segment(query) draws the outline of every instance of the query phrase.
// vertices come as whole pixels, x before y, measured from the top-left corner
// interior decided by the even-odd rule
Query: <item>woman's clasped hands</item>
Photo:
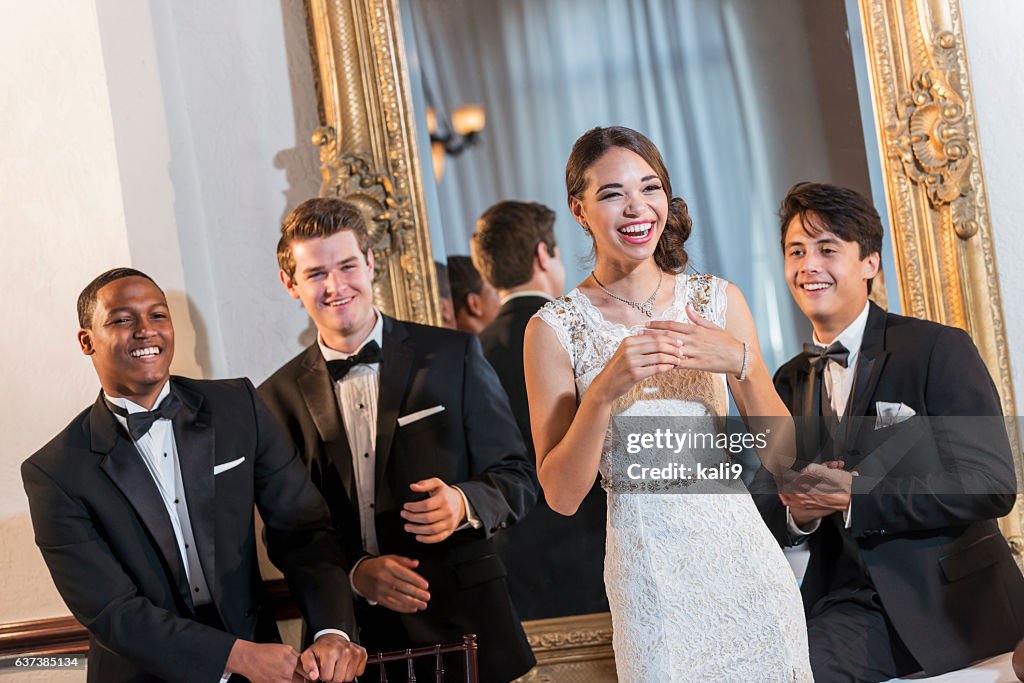
[[[743,342],[724,329],[699,315],[691,306],[687,305],[686,312],[691,324],[669,320],[661,320],[648,323],[639,334],[628,336],[621,342],[614,355],[594,382],[611,401],[619,397],[640,381],[666,371],[681,368],[739,376],[743,369],[745,351]]]

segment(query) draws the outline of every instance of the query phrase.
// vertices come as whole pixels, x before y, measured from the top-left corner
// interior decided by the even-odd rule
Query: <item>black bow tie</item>
[[[836,341],[827,347],[824,347],[809,343],[803,344],[803,353],[807,357],[811,367],[821,372],[825,364],[826,360],[831,360],[837,363],[843,367],[848,367],[848,360],[850,353],[842,343]]]
[[[328,371],[333,381],[338,381],[344,377],[353,366],[360,364],[369,364],[381,362],[382,357],[380,348],[376,341],[371,341],[366,344],[354,355],[344,359],[332,360],[326,362]]]
[[[126,418],[129,434],[133,440],[137,441],[148,432],[157,419],[172,419],[177,413],[181,406],[181,402],[172,392],[153,410],[130,413],[125,409],[107,400],[107,405],[110,410],[117,415]]]

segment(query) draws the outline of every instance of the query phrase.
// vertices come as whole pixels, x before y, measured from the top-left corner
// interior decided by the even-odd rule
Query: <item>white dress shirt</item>
[[[198,557],[183,484],[181,477],[179,458],[171,420],[164,418],[155,420],[149,430],[134,444],[159,491],[176,539],[179,554],[183,561],[192,601],[195,607],[211,602],[212,598]],[[110,397],[104,393],[106,400],[130,413],[147,412],[146,408],[122,397]],[[158,406],[171,391],[168,381],[157,396],[154,407]],[[115,417],[127,432],[127,418],[114,413]]]
[[[541,297],[548,301],[554,300],[550,295],[545,292],[538,290],[523,290],[509,293],[500,298],[500,303],[502,306],[509,301],[519,298],[530,297]]]
[[[866,303],[862,311],[853,322],[838,335],[834,341],[840,342],[849,352],[846,368],[831,359],[827,359],[823,377],[825,389],[835,415],[841,420],[844,415],[852,393],[856,367],[862,345],[870,304]],[[801,539],[817,530],[820,524],[820,519],[816,520],[808,530],[802,530],[795,524],[787,505],[787,525],[793,537]],[[852,497],[850,503],[844,514],[845,528],[850,527],[852,516]],[[820,341],[814,333],[812,340],[815,345],[822,347],[829,346]]]
[[[133,442],[159,491],[176,539],[180,556],[183,561],[194,607],[212,602],[212,598],[198,557],[183,484],[172,421],[166,418],[158,418],[138,441]],[[130,413],[147,412],[146,408],[122,397],[111,397],[104,392],[104,399]],[[154,403],[154,409],[171,393],[169,380],[161,390]],[[322,629],[315,634],[314,641],[326,634],[333,633],[350,640],[346,633],[337,629]],[[127,419],[113,412],[115,418],[127,432]],[[226,683],[231,675],[226,673],[219,679],[219,683]],[[210,476],[215,476],[211,469]]]
[[[375,525],[375,469],[380,363],[354,365],[341,379],[333,383],[352,458],[363,548],[372,556],[380,555]],[[375,309],[376,322],[370,333],[353,353],[347,354],[328,347],[318,334],[317,342],[325,361],[346,359],[357,354],[367,344],[372,341],[376,342],[383,352],[383,316]],[[458,528],[480,528],[482,524],[474,513],[468,499],[460,488],[453,486],[463,498],[467,521]],[[349,575],[352,590],[358,597],[363,597],[355,587],[352,578],[359,564],[367,558],[363,557],[353,565]]]

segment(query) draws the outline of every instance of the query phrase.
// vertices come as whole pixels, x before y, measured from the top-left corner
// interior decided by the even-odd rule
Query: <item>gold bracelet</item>
[[[743,357],[740,374],[736,377],[737,381],[745,381],[747,377],[747,373],[749,368],[749,356],[750,346],[748,342],[743,342]]]

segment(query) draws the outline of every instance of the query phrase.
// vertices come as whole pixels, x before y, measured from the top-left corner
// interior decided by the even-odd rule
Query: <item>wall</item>
[[[30,3],[5,3],[0,30],[0,86],[7,95],[0,106],[0,187],[7,263],[0,276],[5,296],[0,304],[7,331],[0,340],[6,386],[13,388],[0,397],[0,427],[5,436],[0,456],[0,623],[68,614],[34,546],[18,465],[96,398],[98,385],[89,360],[77,350],[75,303],[78,293],[93,276],[116,265],[130,265],[150,273],[167,291],[177,334],[176,373],[209,377],[248,375],[258,382],[301,348],[300,337],[309,340],[305,315],[278,283],[274,252],[280,219],[301,200],[318,193],[317,151],[309,141],[318,119],[301,0],[254,3],[241,1],[38,0]],[[40,681],[84,680],[84,671],[30,673],[0,670],[1,680]]]
[[[1023,102],[1019,89],[1010,84],[1024,72],[1024,53],[1020,46],[1024,31],[1024,4],[1017,0],[961,0],[979,132],[997,260],[1018,415],[1024,414],[1024,306],[1019,295],[1024,288],[1024,232],[1022,222],[1024,214],[1024,194],[1020,190],[1024,144],[1024,131],[1019,120]]]

